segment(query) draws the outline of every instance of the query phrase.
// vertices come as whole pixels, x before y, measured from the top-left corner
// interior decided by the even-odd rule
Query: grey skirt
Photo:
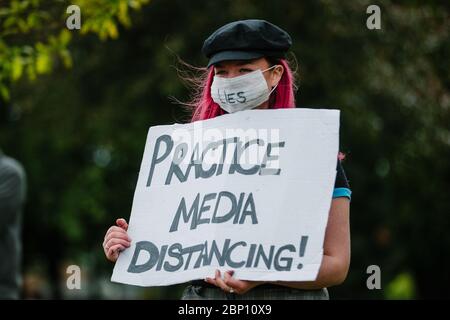
[[[227,293],[219,288],[202,286],[200,285],[190,284],[185,289],[181,298],[183,300],[329,300],[329,295],[326,288],[315,290],[304,290],[291,288],[280,286],[258,286],[254,288],[246,293],[241,295],[233,293]]]

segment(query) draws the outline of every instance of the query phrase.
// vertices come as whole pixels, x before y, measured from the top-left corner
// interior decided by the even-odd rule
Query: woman
[[[192,121],[208,119],[227,113],[250,109],[295,108],[293,74],[284,57],[291,45],[291,38],[285,31],[274,25],[262,20],[244,20],[230,23],[215,31],[204,43],[202,51],[209,60],[201,90],[195,100]],[[324,242],[324,255],[317,279],[309,282],[281,281],[265,282],[241,280],[233,277],[233,269],[222,274],[217,269],[214,278],[207,278],[203,281],[192,281],[183,294],[183,299],[328,299],[327,287],[338,285],[345,280],[349,268],[350,254],[349,206],[351,192],[339,159],[335,186]],[[107,231],[103,245],[105,254],[109,260],[114,261],[118,258],[119,252],[130,246],[131,241],[126,232],[128,225],[124,219],[117,219],[116,224]]]

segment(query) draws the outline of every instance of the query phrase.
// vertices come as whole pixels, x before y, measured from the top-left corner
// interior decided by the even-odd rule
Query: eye
[[[224,70],[216,70],[215,73],[215,75],[226,75],[226,71]]]
[[[242,68],[238,71],[241,73],[246,73],[254,71],[253,70],[246,68]]]

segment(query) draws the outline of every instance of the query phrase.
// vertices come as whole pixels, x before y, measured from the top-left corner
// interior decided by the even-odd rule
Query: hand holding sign
[[[223,271],[234,269],[237,279],[261,281],[311,281],[317,277],[323,253],[323,242],[336,171],[336,156],[338,152],[339,110],[288,109],[244,111],[190,124],[152,127],[149,131],[134,198],[128,233],[134,239],[131,247],[120,255],[114,269],[112,281],[145,286],[166,285],[214,276],[216,269]]]

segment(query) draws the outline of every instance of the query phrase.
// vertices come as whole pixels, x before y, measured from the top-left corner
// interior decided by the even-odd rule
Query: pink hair
[[[192,115],[191,122],[199,120],[203,120],[213,118],[222,115],[226,113],[218,104],[214,102],[211,96],[211,90],[210,90],[214,75],[214,68],[211,67],[207,72],[206,79],[201,83],[202,89],[198,97],[194,102],[194,110]],[[279,83],[274,92],[273,92],[269,101],[269,109],[290,108],[295,108],[294,85],[294,78],[293,73],[288,63],[285,59],[282,59],[276,63],[284,66],[284,71]]]

